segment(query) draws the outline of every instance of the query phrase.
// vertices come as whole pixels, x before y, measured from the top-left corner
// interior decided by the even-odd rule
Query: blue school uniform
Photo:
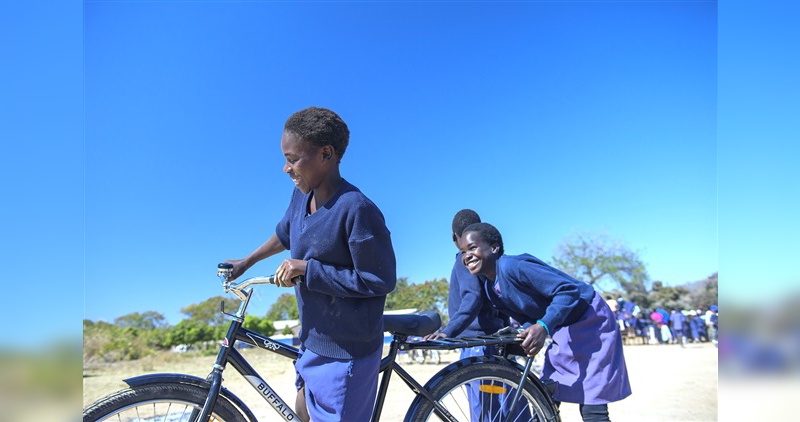
[[[700,319],[693,315],[689,317],[689,323],[691,336],[694,341],[699,341],[701,324]]]
[[[456,260],[452,270],[449,286],[448,308],[449,322],[441,331],[449,337],[471,337],[492,334],[505,327],[507,324],[493,307],[484,294],[482,284],[478,276],[471,274],[462,261],[462,255],[460,251],[456,256]]]
[[[282,245],[291,252],[291,258],[307,260],[305,281],[295,287],[301,324],[300,338],[303,352],[296,365],[299,377],[298,385],[305,385],[308,409],[313,420],[322,421],[346,415],[348,420],[368,420],[372,406],[355,406],[349,394],[330,395],[324,387],[328,378],[342,379],[337,389],[352,389],[359,391],[361,403],[370,395],[374,398],[377,390],[377,369],[348,373],[348,367],[378,368],[383,342],[383,313],[386,295],[394,289],[396,282],[396,263],[389,231],[380,210],[354,186],[343,179],[337,193],[311,215],[308,211],[312,193],[306,194],[295,188],[285,215],[276,227],[276,234]],[[363,385],[369,385],[368,392],[364,392]],[[337,369],[343,374],[333,374]],[[329,368],[327,372],[317,368]]]
[[[486,283],[486,292],[492,303],[502,312],[523,323],[525,327],[540,321],[547,327],[553,341],[546,353],[542,378],[554,380],[557,387],[553,398],[558,401],[594,405],[600,405],[620,400],[630,395],[631,391],[622,346],[622,340],[613,312],[591,285],[580,281],[528,254],[514,256],[504,255],[497,260],[495,283]]]
[[[307,214],[312,193],[304,194],[298,189],[294,190],[290,204],[283,218],[275,229],[282,246],[291,251],[291,258],[307,260],[305,282],[295,287],[301,323],[300,339],[305,347],[322,356],[343,359],[366,356],[383,346],[383,313],[386,295],[394,289],[396,282],[396,263],[389,231],[380,210],[352,184],[342,179],[338,192],[312,214]]]
[[[674,337],[680,340],[680,336],[681,337],[685,335],[684,330],[685,317],[680,311],[676,311],[671,313],[670,318],[670,324],[674,334]]]

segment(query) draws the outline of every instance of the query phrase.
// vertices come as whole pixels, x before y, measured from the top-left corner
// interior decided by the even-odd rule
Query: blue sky
[[[267,238],[284,211],[293,185],[283,172],[279,141],[283,123],[290,113],[313,104],[336,110],[351,127],[351,142],[341,172],[379,205],[393,234],[399,276],[414,282],[449,276],[455,250],[448,237],[452,214],[464,207],[474,208],[503,232],[509,253],[526,252],[549,259],[558,243],[575,230],[604,231],[640,252],[653,278],[673,285],[701,279],[716,272],[716,11],[714,3],[234,3],[87,3],[85,9],[86,233],[86,318],[109,320],[132,311],[157,310],[176,324],[180,308],[221,293],[213,273],[217,261],[244,256]],[[259,291],[252,311],[264,311],[283,290],[266,288]],[[284,255],[255,266],[248,275],[271,274]]]
[[[762,286],[796,281],[795,273],[778,264],[754,271],[746,259],[771,250],[728,246],[723,265],[718,264],[718,241],[728,237],[764,243],[771,234],[781,243],[771,256],[790,258],[792,230],[779,221],[797,213],[797,201],[784,195],[777,210],[763,206],[771,194],[757,187],[763,178],[775,194],[797,177],[778,132],[758,141],[772,148],[740,148],[753,134],[744,117],[780,121],[774,113],[754,113],[740,102],[719,103],[742,80],[754,80],[747,68],[719,71],[717,66],[740,49],[718,41],[718,14],[715,2],[527,2],[523,3],[399,2],[85,2],[82,7],[21,10],[48,31],[30,31],[24,20],[8,19],[4,28],[15,41],[6,47],[22,66],[8,71],[18,83],[6,88],[14,104],[4,107],[9,139],[17,139],[6,169],[5,193],[24,206],[7,208],[14,223],[3,228],[5,239],[15,239],[6,256],[21,267],[26,287],[13,313],[64,309],[38,336],[78,326],[81,318],[111,320],[126,313],[156,310],[177,324],[182,307],[222,293],[214,273],[216,262],[245,256],[269,236],[286,207],[293,184],[281,170],[280,136],[283,123],[292,112],[313,104],[337,110],[351,128],[351,141],[341,172],[381,207],[393,236],[399,275],[415,283],[449,275],[455,250],[448,237],[451,218],[458,209],[472,207],[503,232],[508,253],[529,253],[548,260],[560,242],[576,231],[604,232],[640,253],[652,279],[674,285],[702,279],[722,268],[731,269],[729,281],[745,296],[756,274]],[[263,313],[283,290],[262,288],[253,302],[252,311]],[[283,255],[256,265],[247,275],[272,274]],[[29,47],[54,43],[62,47],[43,59]],[[751,44],[766,66],[780,54]],[[775,90],[748,93],[766,104]],[[30,309],[39,282],[47,293]],[[740,224],[761,212],[758,228]],[[720,225],[731,229],[717,239]]]

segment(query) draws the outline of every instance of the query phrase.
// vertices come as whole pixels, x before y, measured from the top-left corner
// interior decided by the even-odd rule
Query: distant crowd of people
[[[710,342],[717,346],[718,317],[719,311],[717,304],[710,305],[706,308],[690,309],[672,309],[668,311],[662,308],[657,308],[653,310],[641,309],[633,303],[622,298],[607,297],[606,301],[617,316],[617,321],[624,338],[628,343],[649,344],[679,344],[683,347],[688,343]]]

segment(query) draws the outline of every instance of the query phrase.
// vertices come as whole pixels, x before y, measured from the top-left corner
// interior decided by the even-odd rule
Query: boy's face
[[[462,253],[462,262],[473,275],[484,275],[493,281],[495,277],[495,264],[498,256],[499,246],[490,244],[481,237],[478,232],[465,232],[459,240],[459,248]]]
[[[306,194],[320,186],[324,180],[328,177],[329,167],[332,162],[330,153],[327,151],[328,147],[316,147],[289,132],[284,132],[281,141],[281,148],[286,160],[283,170],[290,176],[299,190]]]

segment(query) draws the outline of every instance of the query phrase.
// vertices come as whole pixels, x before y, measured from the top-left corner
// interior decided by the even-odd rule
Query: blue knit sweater
[[[498,296],[491,282],[486,283],[486,292],[494,306],[504,313],[510,316],[526,326],[541,320],[545,323],[551,334],[558,328],[577,321],[589,307],[595,294],[594,288],[587,283],[577,280],[565,273],[548,265],[534,256],[524,254],[515,256],[503,255],[497,260],[495,285],[500,291]]]
[[[287,212],[276,228],[276,235],[284,247],[291,251],[291,258],[308,260],[304,283],[295,287],[301,323],[300,339],[305,347],[320,355],[337,359],[349,359],[363,357],[377,350],[383,343],[383,314],[386,295],[394,289],[396,282],[396,262],[389,232],[380,209],[358,189],[343,179],[339,191],[313,214],[307,214],[312,193],[304,194],[295,188]]]
[[[449,322],[441,331],[449,337],[468,337],[492,334],[507,325],[498,314],[484,294],[482,284],[478,276],[472,275],[462,262],[462,255],[460,251],[456,256],[456,260],[451,275],[449,286],[448,308]]]

